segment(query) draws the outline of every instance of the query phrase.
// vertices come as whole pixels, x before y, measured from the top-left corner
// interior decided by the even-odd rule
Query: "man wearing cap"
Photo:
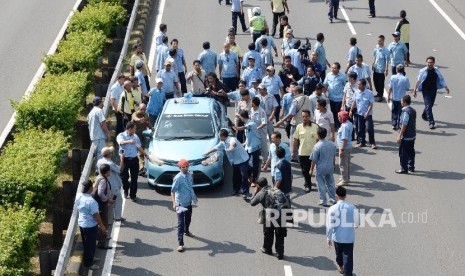
[[[421,69],[418,75],[417,80],[414,91],[414,98],[417,94],[417,91],[421,91],[423,95],[424,103],[425,107],[422,113],[422,119],[429,122],[430,129],[435,129],[435,121],[433,115],[432,109],[434,105],[438,89],[446,88],[445,89],[448,95],[450,91],[444,78],[439,69],[435,65],[435,57],[429,56],[426,60],[427,66]]]
[[[201,64],[199,60],[194,60],[193,65],[193,70],[188,73],[186,77],[187,82],[191,82],[191,90],[193,94],[194,97],[203,97],[206,90],[206,83],[207,75],[205,71],[201,68]]]
[[[237,87],[239,77],[240,65],[239,59],[236,53],[230,51],[230,43],[225,43],[223,48],[224,50],[219,56],[218,61],[220,80],[222,80],[225,85],[231,90],[235,90]]]
[[[144,63],[142,60],[138,60],[136,63],[136,68],[135,77],[137,77],[139,87],[141,88],[141,92],[142,96],[143,99],[147,97],[148,87],[149,87],[146,82],[144,76],[143,72],[141,71],[142,67],[143,69]]]
[[[132,90],[132,83],[129,79],[123,83],[124,90],[120,97],[118,109],[122,114],[123,118],[123,125],[125,129],[127,122],[129,122],[130,121],[132,117],[132,113],[135,112],[135,106],[136,104],[135,97]]]
[[[279,119],[280,105],[281,99],[281,95],[284,95],[285,91],[285,86],[282,80],[279,76],[275,74],[275,70],[273,66],[268,66],[266,69],[266,76],[264,77],[263,78],[261,83],[264,87],[268,93],[270,95],[274,96],[275,99],[278,105],[276,109],[276,113],[274,113],[275,118],[276,116],[276,121],[280,120]],[[268,116],[271,111],[271,110],[264,108]],[[262,104],[264,104],[264,102],[261,98]]]
[[[123,185],[124,195],[126,198],[130,197],[134,203],[138,200],[136,197],[138,185],[138,179],[139,167],[138,152],[145,157],[146,155],[141,146],[140,138],[135,134],[136,128],[135,124],[132,122],[128,122],[126,126],[126,130],[118,135],[116,139],[120,149],[120,156],[124,155],[123,161],[122,163],[123,169],[120,175],[122,180]],[[129,173],[131,177],[131,181],[129,184]]]
[[[165,64],[165,69],[160,70],[157,74],[157,78],[161,78],[163,81],[163,87],[165,90],[166,99],[169,99],[174,98],[175,94],[177,95],[177,92],[180,91],[179,83],[179,79],[177,73],[172,70],[172,63],[168,60]]]
[[[399,129],[400,117],[402,110],[401,101],[402,97],[406,95],[406,93],[410,88],[410,84],[409,79],[405,76],[404,67],[402,64],[396,65],[396,70],[397,74],[391,76],[389,83],[388,102],[392,101],[391,117],[391,121],[392,129],[395,130]]]
[[[109,211],[110,219],[114,218],[115,221],[125,222],[127,220],[122,217],[122,193],[121,195],[122,182],[120,176],[121,171],[121,167],[113,162],[112,158],[114,151],[114,147],[104,147],[101,152],[103,157],[97,161],[96,165],[97,169],[100,168],[101,165],[106,164],[110,167],[111,172],[108,177],[108,181],[111,185],[112,194],[116,196],[115,203],[110,207],[114,207]]]
[[[107,126],[106,121],[103,110],[102,111],[103,106],[103,102],[100,97],[96,96],[93,100],[93,109],[89,113],[87,118],[90,138],[95,147],[96,151],[97,160],[102,158],[101,151],[104,146],[105,148],[105,141],[110,139],[110,133]]]
[[[350,152],[352,147],[351,140],[352,135],[353,131],[353,127],[352,123],[348,120],[349,118],[349,114],[346,110],[338,112],[338,118],[341,125],[338,131],[337,136],[337,146],[339,150],[339,166],[341,174],[340,182],[336,185],[338,186],[347,185],[350,180],[350,162],[351,154]]]
[[[270,138],[273,131],[273,123],[272,123],[275,117],[277,112],[279,113],[278,109],[279,105],[274,96],[269,94],[266,87],[263,83],[263,80],[262,83],[258,86],[259,92],[260,93],[256,96],[260,101],[260,107],[262,107],[266,114],[267,118],[267,133]]]
[[[111,86],[110,91],[110,103],[112,107],[115,114],[116,120],[116,134],[120,133],[124,131],[123,117],[123,113],[118,108],[121,95],[124,91],[124,87],[123,85],[125,80],[125,76],[122,74],[120,75],[119,75],[116,82]]]
[[[372,65],[374,90],[376,89],[378,100],[376,101],[381,102],[383,97],[385,85],[385,78],[388,74],[389,63],[390,53],[388,49],[384,45],[385,39],[384,35],[379,35],[378,38],[377,44],[374,49],[373,56],[374,56],[374,60]]]
[[[147,105],[147,112],[149,116],[150,124],[153,127],[155,123],[157,118],[161,112],[164,104],[166,100],[166,96],[165,91],[163,87],[163,79],[157,77],[156,82],[156,87],[151,89],[148,94],[149,96],[149,101]]]
[[[404,65],[404,61],[405,63],[407,59],[408,50],[406,46],[403,42],[400,41],[400,32],[396,31],[396,32],[392,33],[393,39],[394,41],[389,44],[388,49],[390,53],[391,60],[390,63],[391,63],[392,75],[396,75],[396,66],[400,64]]]
[[[189,162],[185,159],[181,159],[178,164],[180,171],[173,179],[171,191],[172,209],[177,212],[178,224],[177,230],[178,244],[177,252],[184,252],[184,235],[191,237],[196,237],[193,233],[189,231],[192,215],[192,203],[197,204],[198,200],[192,186],[194,185],[192,175],[189,171]]]
[[[220,129],[219,134],[220,142],[205,154],[206,157],[211,153],[217,151],[225,151],[227,157],[230,163],[233,167],[233,191],[232,195],[235,196],[241,193],[246,197],[248,193],[249,188],[248,183],[248,171],[249,167],[248,163],[249,159],[249,155],[242,145],[242,144],[238,142],[236,138],[233,137],[229,137],[229,132],[225,129]]]
[[[289,29],[286,31],[285,38],[283,38],[281,45],[281,55],[284,60],[284,57],[288,55],[289,51],[294,48],[294,43],[295,45],[296,41],[293,36],[293,30],[291,29]]]
[[[255,65],[257,68],[261,68],[261,56],[259,52],[257,51],[254,43],[249,43],[248,48],[249,51],[245,52],[243,58],[241,66],[243,70],[244,69],[248,66],[248,58],[251,56],[253,56],[255,60]],[[260,78],[261,80],[261,75]]]
[[[242,78],[247,84],[247,88],[253,87],[252,86],[252,79],[260,79],[261,77],[261,72],[259,67],[255,66],[255,57],[253,56],[249,56],[248,59],[249,66],[243,71]]]

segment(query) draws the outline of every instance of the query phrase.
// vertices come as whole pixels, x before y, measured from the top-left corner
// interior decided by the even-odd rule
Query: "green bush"
[[[126,16],[126,10],[122,7],[118,5],[111,3],[103,2],[88,5],[80,12],[75,14],[71,19],[67,30],[69,33],[86,31],[89,30],[102,31],[107,37],[115,33],[116,28],[120,26],[124,23]]]
[[[58,47],[58,53],[46,56],[43,60],[46,66],[46,72],[53,74],[62,74],[68,72],[84,71],[92,74],[97,69],[98,63],[98,59],[102,53],[106,38],[102,31],[89,30],[77,33],[70,33],[66,36],[66,40],[61,41]]]
[[[9,205],[0,207],[0,266],[0,275],[27,275],[31,265],[30,258],[34,256],[35,250],[38,240],[39,228],[40,224],[44,219],[44,212],[36,210],[27,206]]]
[[[0,205],[15,203],[24,204],[27,192],[32,192],[32,197],[31,201],[33,206],[41,208],[47,206],[51,201],[62,158],[69,147],[67,140],[61,131],[56,132],[52,130],[30,129],[14,134],[14,140],[7,143],[0,158]]]
[[[90,89],[89,85],[88,74],[81,72],[69,73],[59,75],[48,75],[39,81],[30,97],[24,98],[18,103],[11,102],[17,114],[16,121],[16,126],[19,131],[40,126],[45,129],[52,128],[64,131],[65,135],[71,135],[73,134],[79,113],[84,105],[85,97]]]
[[[90,5],[94,5],[95,4],[104,2],[106,3],[110,3],[114,5],[122,5],[122,0],[88,0],[88,4]]]

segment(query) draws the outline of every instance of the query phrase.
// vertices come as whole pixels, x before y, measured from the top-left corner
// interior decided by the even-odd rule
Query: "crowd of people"
[[[94,97],[94,108],[89,115],[90,136],[97,149],[98,168],[100,177],[96,182],[94,189],[99,197],[100,215],[92,225],[108,223],[108,205],[113,205],[115,220],[124,222],[121,212],[121,195],[118,191],[123,187],[123,196],[136,201],[138,175],[144,175],[143,166],[145,141],[141,133],[146,128],[152,129],[166,100],[190,93],[195,97],[211,97],[226,107],[234,106],[234,117],[230,132],[222,128],[219,132],[219,143],[208,152],[224,151],[233,168],[233,196],[241,195],[253,205],[261,204],[267,209],[268,180],[260,174],[271,169],[271,187],[278,188],[289,201],[292,185],[291,162],[298,163],[304,180],[303,188],[306,193],[312,192],[312,176],[316,182],[319,206],[332,206],[329,213],[336,212],[335,205],[354,214],[353,205],[344,202],[346,190],[343,186],[350,185],[350,168],[352,145],[377,149],[373,120],[374,102],[383,102],[386,79],[389,75],[387,101],[392,103],[391,125],[393,130],[398,132],[400,167],[395,173],[404,174],[415,171],[416,111],[410,106],[411,98],[406,92],[413,90],[413,96],[422,91],[425,106],[422,116],[432,130],[436,127],[432,111],[438,89],[449,89],[432,56],[427,58],[427,66],[420,71],[412,90],[404,68],[410,65],[409,44],[409,22],[403,9],[400,13],[400,20],[392,32],[392,40],[386,48],[384,35],[378,35],[376,47],[371,52],[372,64],[366,63],[355,37],[350,38],[346,61],[329,63],[326,53],[324,33],[318,33],[313,49],[309,54],[310,44],[296,39],[288,17],[289,9],[286,0],[271,0],[273,23],[271,33],[259,6],[254,8],[247,28],[242,0],[231,0],[232,26],[228,31],[221,53],[213,52],[208,41],[203,43],[203,50],[193,62],[191,71],[186,64],[186,57],[177,38],[169,40],[167,24],[161,24],[156,39],[156,58],[154,75],[150,71],[141,43],[136,43],[130,62],[130,78],[121,74],[111,88],[111,105],[117,121],[116,128],[120,166],[110,161],[114,149],[104,147],[110,135],[102,109],[102,99]],[[178,251],[184,251],[183,235],[194,236],[189,230],[192,213],[192,203],[197,201],[192,185],[193,181],[188,170],[189,160],[181,160],[178,164],[181,172],[174,178],[172,190],[173,207],[178,215]],[[333,226],[328,220],[328,246],[334,244],[339,272],[351,276],[355,221],[350,227]],[[279,259],[284,258],[284,226],[264,226],[264,241],[262,252],[272,254],[273,233],[276,237],[275,247]],[[253,36],[245,53],[236,42],[237,17],[241,23],[242,31]],[[338,1],[330,0],[328,17],[331,22],[337,18]],[[337,184],[333,176],[337,159],[341,175]],[[375,17],[374,1],[370,1],[370,17]],[[281,137],[280,126],[285,130],[289,145]],[[93,191],[86,184],[84,193]],[[281,51],[275,46],[280,38]],[[155,88],[149,84],[153,76]],[[101,239],[101,248],[108,248]],[[280,69],[275,62],[283,62]],[[91,215],[96,210],[92,204]],[[87,255],[86,265],[91,265]],[[250,194],[250,187],[254,187],[254,192]]]

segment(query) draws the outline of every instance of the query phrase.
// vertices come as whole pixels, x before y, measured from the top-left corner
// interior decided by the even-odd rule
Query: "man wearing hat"
[[[116,122],[116,134],[120,133],[124,131],[123,116],[122,112],[118,108],[121,95],[124,91],[124,89],[123,85],[125,80],[125,76],[123,74],[119,75],[116,82],[111,86],[110,91],[111,95],[110,96],[110,102],[113,108],[114,114],[115,112]]]
[[[165,68],[161,70],[157,73],[157,78],[161,78],[163,81],[163,87],[165,90],[166,99],[169,99],[174,98],[175,94],[179,91],[180,91],[178,74],[173,70],[172,69],[172,63],[169,59],[165,63]]]
[[[396,70],[397,74],[391,76],[389,83],[388,102],[392,101],[391,119],[392,129],[395,130],[399,129],[400,117],[402,110],[401,101],[402,97],[406,95],[406,93],[410,88],[410,84],[409,79],[405,76],[404,65],[400,64],[396,66]]]
[[[147,105],[147,112],[149,115],[150,125],[153,127],[155,123],[157,118],[161,112],[166,99],[165,89],[163,87],[163,79],[161,78],[157,78],[156,81],[156,87],[150,90],[148,94],[149,96],[149,101]]]
[[[97,160],[102,158],[101,151],[104,146],[105,148],[105,141],[110,139],[110,133],[106,124],[106,119],[102,110],[103,106],[103,102],[100,97],[96,96],[93,100],[93,109],[89,113],[87,118],[90,137],[90,139],[94,145],[96,149]]]
[[[255,66],[259,68],[261,68],[261,56],[259,52],[257,50],[256,52],[256,47],[254,43],[249,43],[248,48],[249,51],[245,52],[243,58],[241,66],[243,70],[244,69],[248,66],[248,59],[251,55],[252,56],[255,58]]]
[[[197,198],[193,189],[193,185],[194,185],[192,176],[189,170],[189,163],[186,159],[182,159],[178,162],[178,166],[181,171],[173,178],[173,182],[171,192],[171,197],[173,210],[176,211],[178,220],[178,245],[177,252],[184,252],[184,241],[183,239],[184,235],[191,237],[195,237],[195,235],[189,231],[191,221],[192,213],[192,203],[197,204]]]
[[[249,56],[248,58],[248,62],[249,66],[243,70],[242,78],[247,84],[247,88],[251,88],[252,86],[252,80],[255,79],[260,79],[261,77],[261,71],[259,67],[255,66],[255,57],[253,56]]]
[[[400,64],[404,64],[407,60],[408,49],[404,43],[400,41],[400,32],[396,31],[392,34],[394,41],[389,44],[388,49],[390,53],[391,61],[392,76],[396,74],[396,66]]]

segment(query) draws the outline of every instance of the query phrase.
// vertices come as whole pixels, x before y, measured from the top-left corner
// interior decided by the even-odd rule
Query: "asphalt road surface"
[[[0,95],[0,128],[2,132],[13,113],[13,109],[8,100],[11,99],[17,101],[21,99],[40,65],[43,56],[50,48],[58,33],[65,21],[75,2],[71,0],[62,1],[50,0],[31,1],[23,0],[11,1],[1,0],[2,14],[0,18],[0,35],[1,39],[0,44],[0,59],[2,62],[0,69],[0,74],[3,78]]]
[[[463,275],[464,268],[463,233],[464,228],[462,187],[465,177],[463,150],[465,122],[463,111],[464,96],[462,90],[465,84],[463,73],[465,41],[428,0],[392,0],[377,2],[377,18],[368,19],[368,1],[341,1],[355,31],[366,62],[372,64],[371,54],[379,34],[385,35],[389,43],[401,9],[406,9],[411,25],[411,59],[414,65],[405,69],[413,87],[419,69],[424,66],[426,57],[433,54],[448,83],[452,98],[446,99],[442,93],[438,95],[434,112],[437,122],[437,129],[429,130],[427,122],[417,119],[416,172],[409,175],[394,174],[399,165],[395,133],[390,128],[390,112],[386,103],[374,103],[375,133],[378,149],[354,149],[352,163],[352,183],[348,188],[347,199],[366,213],[365,225],[356,231],[354,274],[359,275]],[[302,176],[294,163],[293,204],[295,208],[306,210],[314,214],[311,225],[307,222],[289,230],[285,243],[285,260],[281,261],[260,252],[263,237],[261,227],[256,222],[259,208],[253,208],[240,197],[231,197],[231,174],[228,170],[225,185],[211,189],[198,190],[199,204],[194,209],[191,230],[198,237],[185,239],[186,253],[176,253],[176,215],[170,208],[171,204],[168,193],[159,193],[148,187],[144,179],[140,178],[139,202],[125,202],[124,216],[129,220],[120,230],[111,270],[114,275],[286,275],[337,275],[334,251],[327,248],[325,240],[325,228],[318,225],[321,218],[316,189],[309,194],[304,194]],[[218,6],[217,1],[169,0],[165,5],[162,22],[167,23],[169,39],[178,38],[187,58],[189,68],[202,49],[202,41],[209,40],[215,51],[220,52],[231,21],[230,7]],[[288,1],[291,11],[290,22],[297,38],[311,37],[313,47],[316,33],[323,32],[326,37],[325,43],[328,61],[345,63],[351,31],[341,12],[338,21],[330,25],[326,16],[327,8],[323,1]],[[435,1],[461,30],[465,30],[465,8],[462,0]],[[245,2],[246,9],[260,5],[271,26],[269,1],[253,1]],[[236,41],[245,51],[251,38],[240,31]],[[423,101],[421,94],[413,101],[413,107],[421,113]],[[335,180],[340,176],[336,169]]]

